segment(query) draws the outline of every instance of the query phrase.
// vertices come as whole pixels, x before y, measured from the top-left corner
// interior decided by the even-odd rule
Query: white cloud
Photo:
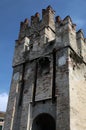
[[[0,93],[0,111],[4,111],[5,113],[6,110],[8,98],[8,94],[6,93]]]

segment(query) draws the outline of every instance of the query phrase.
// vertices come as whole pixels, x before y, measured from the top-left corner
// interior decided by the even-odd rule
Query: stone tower
[[[31,22],[27,19],[23,22],[21,22],[20,26],[20,30],[18,39],[15,44],[15,49],[13,61],[13,72],[9,98],[6,115],[5,122],[4,130],[86,130],[86,40],[82,30],[76,31],[76,26],[71,20],[70,16],[68,16],[62,20],[59,15],[54,20],[55,12],[50,5],[47,8],[42,10],[42,20],[40,20],[40,15],[38,12],[33,16],[31,16]]]

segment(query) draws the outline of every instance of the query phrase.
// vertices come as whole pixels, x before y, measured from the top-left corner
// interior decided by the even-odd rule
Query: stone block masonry
[[[46,7],[48,8],[42,10],[42,18],[40,21],[40,15],[38,12],[33,16],[31,16],[31,24],[28,19],[26,19],[20,23],[20,29],[19,36],[15,44],[15,50],[13,60],[13,72],[11,85],[8,103],[5,121],[4,130],[62,130],[86,130],[86,93],[86,40],[84,37],[83,31],[81,29],[76,33],[76,24],[73,23],[71,18],[72,17],[68,16],[63,19],[62,20],[60,16],[56,16],[55,20],[55,12],[51,6]]]

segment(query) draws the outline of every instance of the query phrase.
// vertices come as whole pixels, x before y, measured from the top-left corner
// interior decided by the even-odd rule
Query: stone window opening
[[[24,50],[25,52],[30,50],[30,49],[29,45],[25,44],[24,45]]]
[[[30,50],[30,39],[27,37],[25,37],[24,40],[24,51],[26,51]]]
[[[42,74],[46,74],[50,72],[50,61],[48,57],[44,57],[40,58],[38,62],[39,66],[39,72]]]

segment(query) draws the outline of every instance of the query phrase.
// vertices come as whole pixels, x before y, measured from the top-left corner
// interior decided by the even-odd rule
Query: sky
[[[10,89],[11,80],[12,72],[12,63],[14,51],[15,44],[15,40],[17,40],[19,32],[20,22],[27,18],[30,20],[30,17],[36,13],[37,12],[39,12],[41,16],[41,12],[43,8],[44,9],[49,5],[51,5],[56,12],[56,15],[54,16],[58,16],[58,15],[63,19],[68,15],[70,15],[73,21],[77,26],[77,30],[82,29],[83,29],[85,37],[86,35],[86,0],[48,0],[0,0],[0,111],[6,111],[7,102]]]

